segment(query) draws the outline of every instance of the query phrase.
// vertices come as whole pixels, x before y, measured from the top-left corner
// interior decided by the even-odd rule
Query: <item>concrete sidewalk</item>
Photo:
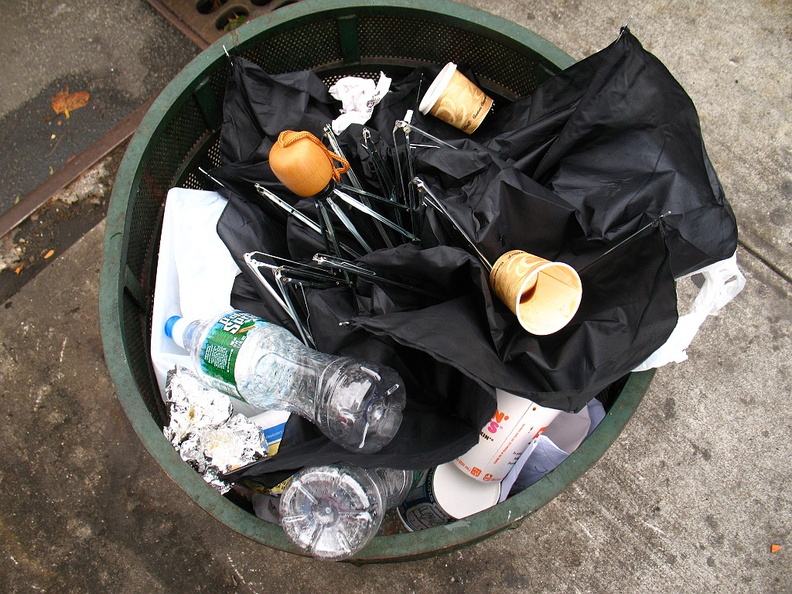
[[[544,3],[528,0],[465,2],[523,24],[579,60],[611,42],[631,15],[631,30],[669,69],[688,91],[700,113],[707,149],[738,218],[742,238],[737,258],[749,284],[719,316],[708,319],[688,352],[689,361],[660,369],[635,416],[607,454],[573,485],[517,528],[461,551],[422,561],[365,567],[325,563],[274,551],[232,532],[195,505],[145,451],[120,408],[104,363],[98,320],[98,284],[104,225],[98,225],[0,306],[0,441],[5,461],[0,468],[0,588],[4,592],[516,592],[792,592],[792,419],[787,406],[792,389],[792,308],[790,298],[792,227],[786,205],[792,193],[790,103],[792,48],[792,5],[785,3],[617,1]]]

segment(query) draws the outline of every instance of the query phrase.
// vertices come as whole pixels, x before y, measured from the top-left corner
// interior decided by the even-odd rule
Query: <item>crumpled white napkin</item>
[[[374,108],[389,90],[392,80],[381,72],[376,85],[373,80],[356,77],[343,77],[328,89],[332,97],[342,102],[341,115],[332,122],[333,133],[340,134],[352,123],[365,124],[370,118]]]

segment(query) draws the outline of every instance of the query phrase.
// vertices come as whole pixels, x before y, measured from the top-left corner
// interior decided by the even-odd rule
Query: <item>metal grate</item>
[[[245,22],[264,16],[281,7],[295,3],[300,0],[148,0],[149,4],[158,11],[197,45],[203,49],[219,39],[227,32],[229,20]]]
[[[184,188],[200,190],[211,190],[215,189],[214,183],[208,178],[197,170],[198,167],[208,171],[221,165],[219,135],[215,135],[214,140],[206,143],[203,148],[202,154],[197,163],[196,168],[188,171],[186,177],[181,181],[179,185]]]

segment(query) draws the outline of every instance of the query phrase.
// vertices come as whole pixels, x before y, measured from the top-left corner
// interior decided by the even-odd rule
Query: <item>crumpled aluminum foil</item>
[[[181,458],[201,474],[205,481],[221,493],[227,492],[232,486],[220,479],[220,475],[247,464],[266,457],[267,444],[260,427],[241,414],[234,415],[230,397],[206,385],[194,374],[185,368],[178,366],[168,373],[166,380],[165,400],[169,407],[170,423],[162,430],[165,436],[179,453]]]

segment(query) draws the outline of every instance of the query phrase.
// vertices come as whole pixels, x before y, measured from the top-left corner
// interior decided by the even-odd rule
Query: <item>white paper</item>
[[[504,501],[513,491],[525,489],[555,468],[577,449],[598,425],[605,416],[604,407],[598,399],[592,399],[585,408],[577,413],[561,412],[541,435],[534,439],[526,450],[513,466],[501,484],[500,502]]]

